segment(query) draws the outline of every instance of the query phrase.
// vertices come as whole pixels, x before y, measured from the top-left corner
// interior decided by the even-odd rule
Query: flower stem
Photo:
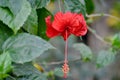
[[[58,0],[58,2],[60,13],[62,11],[61,6],[61,2],[60,1],[62,0]]]

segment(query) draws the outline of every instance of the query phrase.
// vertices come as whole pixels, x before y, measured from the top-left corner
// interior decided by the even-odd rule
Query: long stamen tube
[[[64,74],[64,78],[67,78],[67,75],[69,71],[68,58],[67,59],[68,55],[68,40],[65,41],[65,56],[64,63],[62,67],[62,70]],[[66,38],[67,40],[67,30],[66,32]]]

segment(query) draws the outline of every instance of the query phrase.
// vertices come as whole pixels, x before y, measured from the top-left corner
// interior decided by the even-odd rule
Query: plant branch
[[[64,61],[59,61],[57,62],[44,63],[40,63],[43,65],[58,65],[64,63]],[[67,61],[69,62],[80,61],[81,59],[82,58],[78,58],[76,59]]]
[[[102,14],[100,13],[101,14],[97,13],[96,14],[86,15],[88,18],[93,17],[98,17],[105,16],[110,17],[119,21],[120,21],[120,18],[117,17],[109,14],[103,13]]]
[[[58,0],[58,3],[60,12],[62,12],[61,5],[61,0]]]
[[[102,42],[106,44],[111,45],[109,42],[105,41],[102,37],[97,34],[95,30],[94,30],[88,26],[87,26],[89,31],[98,39]]]
[[[117,17],[109,14],[103,13],[102,14],[96,13],[97,14],[85,15],[89,18],[94,17],[98,17],[105,16],[110,17],[119,21],[120,21],[120,18]],[[106,41],[100,36],[96,33],[97,32],[88,26],[88,30],[98,39],[102,42],[110,45],[112,44]]]

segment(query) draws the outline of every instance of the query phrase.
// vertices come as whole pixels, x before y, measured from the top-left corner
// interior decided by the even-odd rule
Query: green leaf
[[[46,6],[50,1],[51,0],[28,0],[31,4],[32,8],[38,9]]]
[[[112,41],[112,45],[114,49],[115,50],[116,50],[120,49],[120,33],[116,34],[114,37],[113,35]]]
[[[11,12],[15,15],[17,15],[21,9],[22,8],[23,0],[0,0],[0,5],[1,7],[5,7],[9,8]]]
[[[69,11],[78,13],[82,13],[85,17],[86,13],[86,9],[85,4],[83,0],[64,0],[65,7],[65,11]],[[83,2],[82,3],[82,1],[83,1]]]
[[[94,5],[93,0],[84,0],[85,2],[86,7],[86,11],[89,15],[90,14],[94,12]]]
[[[25,33],[20,33],[22,34],[18,34],[11,37],[7,39],[4,43],[2,47],[3,50],[9,52],[13,62],[19,63],[23,63],[31,61],[36,58],[40,56],[43,52],[49,49],[54,49],[54,47],[44,40],[39,37]]]
[[[56,68],[54,71],[54,75],[61,77],[63,77],[64,73],[63,73],[61,68]]]
[[[45,18],[50,15],[52,16],[52,15],[46,8],[42,8],[37,10],[38,18],[38,35],[44,39],[48,40],[48,37],[46,35],[46,27]]]
[[[115,58],[115,54],[113,52],[109,51],[103,51],[105,50],[101,51],[98,53],[98,56],[96,61],[96,65],[99,69],[99,67],[103,67],[108,65],[113,62]]]
[[[27,63],[23,64],[15,64],[14,66],[13,73],[17,76],[24,76],[17,79],[18,80],[47,80],[46,76],[44,75],[40,72],[30,63]]]
[[[32,34],[37,34],[38,28],[38,20],[37,13],[35,9],[32,9],[31,13],[28,18],[24,25],[23,26],[24,29],[28,32]]]
[[[41,74],[41,72],[36,69],[32,64],[33,63],[25,63],[23,64],[14,64],[13,67],[14,67],[13,72],[16,76],[20,76],[29,75],[34,73],[39,74]]]
[[[0,78],[4,78],[8,76],[7,74],[12,68],[12,64],[11,66],[12,61],[10,56],[8,52],[1,54],[0,57]]]
[[[45,75],[41,74],[30,74],[32,75],[27,75],[19,78],[16,80],[48,80]]]
[[[81,57],[83,61],[87,61],[92,60],[93,55],[91,49],[89,47],[82,43],[77,43],[79,44],[74,44],[73,46],[76,50],[80,51]]]
[[[2,45],[7,38],[13,34],[12,30],[10,29],[4,24],[0,21],[0,52],[2,52]]]
[[[6,8],[0,7],[0,20],[4,22],[2,23],[4,23],[10,27],[14,32],[16,35],[17,32],[22,26],[27,19],[31,11],[31,7],[28,1],[27,0],[23,0],[23,3],[21,4],[22,8],[20,9],[18,15],[17,13],[15,17],[11,12],[11,10],[10,12],[8,8]],[[18,5],[20,4],[15,4]],[[12,6],[15,7],[17,6]]]

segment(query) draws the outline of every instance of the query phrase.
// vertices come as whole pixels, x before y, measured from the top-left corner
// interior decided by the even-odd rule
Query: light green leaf
[[[4,78],[8,76],[7,74],[12,68],[12,64],[11,66],[12,61],[10,56],[8,52],[1,54],[0,57],[0,78]]]
[[[61,77],[63,77],[64,73],[63,73],[61,68],[56,68],[54,71],[54,75]]]
[[[112,45],[114,49],[115,50],[116,50],[120,49],[120,33],[116,34],[115,34],[112,39]]]
[[[24,76],[17,79],[18,80],[47,80],[46,76],[44,75],[40,72],[30,63],[27,63],[23,64],[15,64],[14,66],[13,73],[17,76]]]
[[[31,61],[36,58],[38,57],[44,52],[49,49],[54,49],[54,47],[47,42],[42,39],[39,37],[25,33],[20,33],[22,34],[18,34],[11,37],[6,40],[2,47],[3,50],[9,52],[13,62],[19,63],[23,63]]]
[[[13,72],[16,76],[20,76],[29,75],[34,73],[39,74],[41,74],[41,72],[36,69],[32,64],[33,63],[26,63],[22,64],[15,64],[13,65],[14,69],[13,67]]]
[[[52,18],[52,14],[45,8],[42,8],[37,10],[38,18],[38,35],[44,39],[48,40],[48,37],[46,35],[46,26],[45,19],[47,16],[51,16]]]
[[[82,13],[85,17],[86,13],[86,9],[85,5],[84,0],[64,0],[65,8],[66,11],[76,12],[77,13]],[[82,1],[83,1],[83,2],[82,3]]]
[[[113,62],[115,58],[115,54],[113,52],[109,51],[100,51],[97,58],[96,62],[96,66],[99,67],[103,67],[108,65]]]
[[[35,9],[32,9],[32,11],[27,20],[24,24],[23,27],[26,31],[32,34],[37,34],[38,28],[38,20],[37,13]]]
[[[38,9],[46,6],[50,1],[51,0],[28,0],[31,4],[32,8]]]
[[[73,46],[76,50],[80,51],[81,57],[83,61],[87,61],[92,60],[93,55],[91,49],[89,47],[82,43],[77,43],[79,44],[74,44]]]
[[[27,75],[19,78],[16,80],[48,80],[46,76],[42,74],[30,74],[32,75]]]
[[[9,28],[4,24],[0,21],[0,52],[2,52],[2,45],[7,38],[13,34],[12,30]]]
[[[17,13],[15,17],[11,12],[10,12],[8,8],[6,8],[0,7],[0,20],[4,22],[2,23],[4,23],[10,27],[14,32],[16,35],[17,32],[22,26],[27,19],[31,11],[31,7],[28,1],[27,0],[23,0],[23,2],[21,6],[22,6],[22,7],[19,12],[18,15]]]
[[[11,12],[15,15],[17,15],[21,9],[22,8],[23,0],[0,0],[0,7],[5,7],[9,8]]]

